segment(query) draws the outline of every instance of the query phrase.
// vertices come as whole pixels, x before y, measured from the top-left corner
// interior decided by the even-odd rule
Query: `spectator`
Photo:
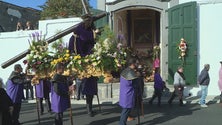
[[[26,28],[24,29],[29,30],[34,30],[34,28],[31,22],[29,21],[27,21],[26,24]]]
[[[206,97],[208,93],[208,86],[210,82],[210,79],[208,71],[209,71],[210,67],[210,66],[209,64],[205,64],[204,67],[204,68],[201,72],[198,78],[198,84],[200,85],[201,89],[201,95],[200,102],[199,102],[201,107],[208,107],[206,104]]]
[[[24,27],[21,22],[18,22],[17,24],[16,31],[19,31],[24,30]]]
[[[28,100],[29,98],[29,91],[30,93],[31,98],[33,101],[34,97],[34,94],[33,87],[31,83],[32,76],[26,75],[26,79],[25,82],[24,87],[26,94],[25,99]]]
[[[171,105],[174,98],[177,96],[179,97],[179,105],[182,106],[183,106],[183,92],[185,84],[185,77],[183,73],[183,67],[179,66],[177,70],[174,75],[174,91],[171,96],[171,97],[168,101],[169,104]]]

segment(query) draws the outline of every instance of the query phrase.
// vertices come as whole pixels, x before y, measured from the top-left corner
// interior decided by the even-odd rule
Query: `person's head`
[[[183,67],[182,66],[178,66],[177,71],[182,73],[183,71]]]
[[[14,67],[14,71],[20,73],[21,73],[23,69],[20,64],[15,64]]]
[[[205,68],[208,72],[210,68],[210,65],[209,64],[205,64],[204,66],[204,70]]]
[[[21,27],[22,25],[22,23],[21,22],[17,22],[17,26]]]
[[[31,22],[29,21],[27,21],[26,24],[26,26],[31,26]]]
[[[89,29],[93,27],[93,20],[92,15],[88,14],[86,14],[81,17],[83,20],[85,29]]]
[[[222,65],[222,61],[220,61],[221,67]]]
[[[58,63],[56,66],[56,72],[59,74],[63,74],[64,70],[64,64],[62,63]]]
[[[130,68],[135,69],[136,67],[137,60],[134,58],[130,58],[127,63],[128,63],[128,65]]]

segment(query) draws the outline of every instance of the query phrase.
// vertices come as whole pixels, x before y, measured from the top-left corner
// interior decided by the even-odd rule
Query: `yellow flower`
[[[65,57],[66,62],[68,60],[70,59],[67,57]]]
[[[71,55],[69,54],[65,54],[65,57],[69,57]]]
[[[58,61],[58,62],[62,62],[63,60],[63,58],[59,58]]]
[[[66,50],[66,53],[69,53],[69,50]]]
[[[78,55],[76,56],[74,56],[74,60],[80,59],[82,57]]]

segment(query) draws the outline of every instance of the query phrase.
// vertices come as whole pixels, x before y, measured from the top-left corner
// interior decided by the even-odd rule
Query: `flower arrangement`
[[[50,53],[53,53],[53,60],[51,62],[51,66],[54,68],[57,63],[63,63],[65,64],[69,62],[70,60],[71,54],[70,56],[69,50],[68,50],[66,45],[64,44],[66,43],[63,43],[62,39],[59,39],[59,40],[53,43],[51,47],[52,48],[52,52]]]
[[[181,38],[180,42],[177,48],[179,56],[179,60],[180,58],[183,62],[184,65],[184,63],[186,54],[188,47],[187,48],[187,43],[184,38]]]
[[[126,52],[126,48],[124,48],[121,42],[113,33],[108,26],[105,26],[101,35],[98,39],[97,42],[94,47],[94,53],[91,55],[97,57],[97,60],[100,60],[97,66],[98,67],[99,67],[102,72],[102,75],[105,77],[104,80],[105,83],[108,83],[113,80],[111,79],[113,78],[111,74],[111,72],[118,72],[121,67],[125,66],[126,62],[126,58],[127,54]]]
[[[178,46],[179,54],[179,58],[181,59],[185,57],[187,49],[187,43],[186,42],[182,37]]]
[[[112,79],[111,71],[118,71],[121,67],[125,65],[126,61],[126,54],[125,50],[119,42],[115,38],[111,30],[106,26],[100,37],[98,38],[93,50],[94,53],[83,57],[77,54],[70,54],[66,46],[61,39],[53,43],[51,47],[53,49],[49,49],[49,46],[45,39],[41,39],[41,33],[36,32],[31,35],[30,54],[28,54],[24,63],[28,65],[28,70],[34,71],[34,77],[32,83],[37,84],[39,79],[51,77],[55,73],[53,69],[54,69],[57,63],[63,63],[67,65],[65,70],[64,75],[70,76],[74,76],[80,78],[85,78],[89,77],[94,76],[98,77],[103,76],[105,77],[104,82],[110,83]]]
[[[27,64],[28,69],[30,74],[35,74],[35,78],[34,78],[33,80],[35,81],[35,79],[36,78],[39,79],[46,77],[49,77],[48,74],[50,71],[50,66],[51,68],[50,62],[51,64],[52,57],[49,52],[48,49],[48,44],[49,43],[45,42],[44,37],[42,40],[42,37],[41,32],[35,32],[31,34],[30,37],[29,44],[30,42],[30,52],[26,57],[27,59],[22,62],[25,64]]]

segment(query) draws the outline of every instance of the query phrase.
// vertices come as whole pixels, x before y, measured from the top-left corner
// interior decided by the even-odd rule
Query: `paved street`
[[[207,108],[202,108],[196,103],[191,103],[189,100],[184,107],[180,107],[175,99],[175,103],[171,107],[167,104],[163,104],[160,108],[154,104],[152,105],[144,104],[144,117],[140,116],[140,121],[141,125],[222,125],[222,105],[214,101],[208,101],[209,107]],[[93,117],[89,117],[86,113],[86,109],[84,104],[75,104],[75,100],[72,106],[72,110],[74,125],[118,125],[119,118],[121,109],[117,104],[102,104],[101,106],[102,112],[99,111],[99,107],[95,104],[93,109],[96,111],[96,115]],[[25,125],[38,125],[37,113],[35,108],[36,104],[34,103],[30,103],[24,102],[22,106],[21,116],[20,117],[20,121]],[[54,120],[53,119],[54,114],[44,113],[44,115],[41,115],[41,125],[53,125]],[[64,125],[71,125],[69,118],[69,113],[68,111],[64,113]],[[129,125],[136,125],[138,121],[134,120],[127,123]]]

